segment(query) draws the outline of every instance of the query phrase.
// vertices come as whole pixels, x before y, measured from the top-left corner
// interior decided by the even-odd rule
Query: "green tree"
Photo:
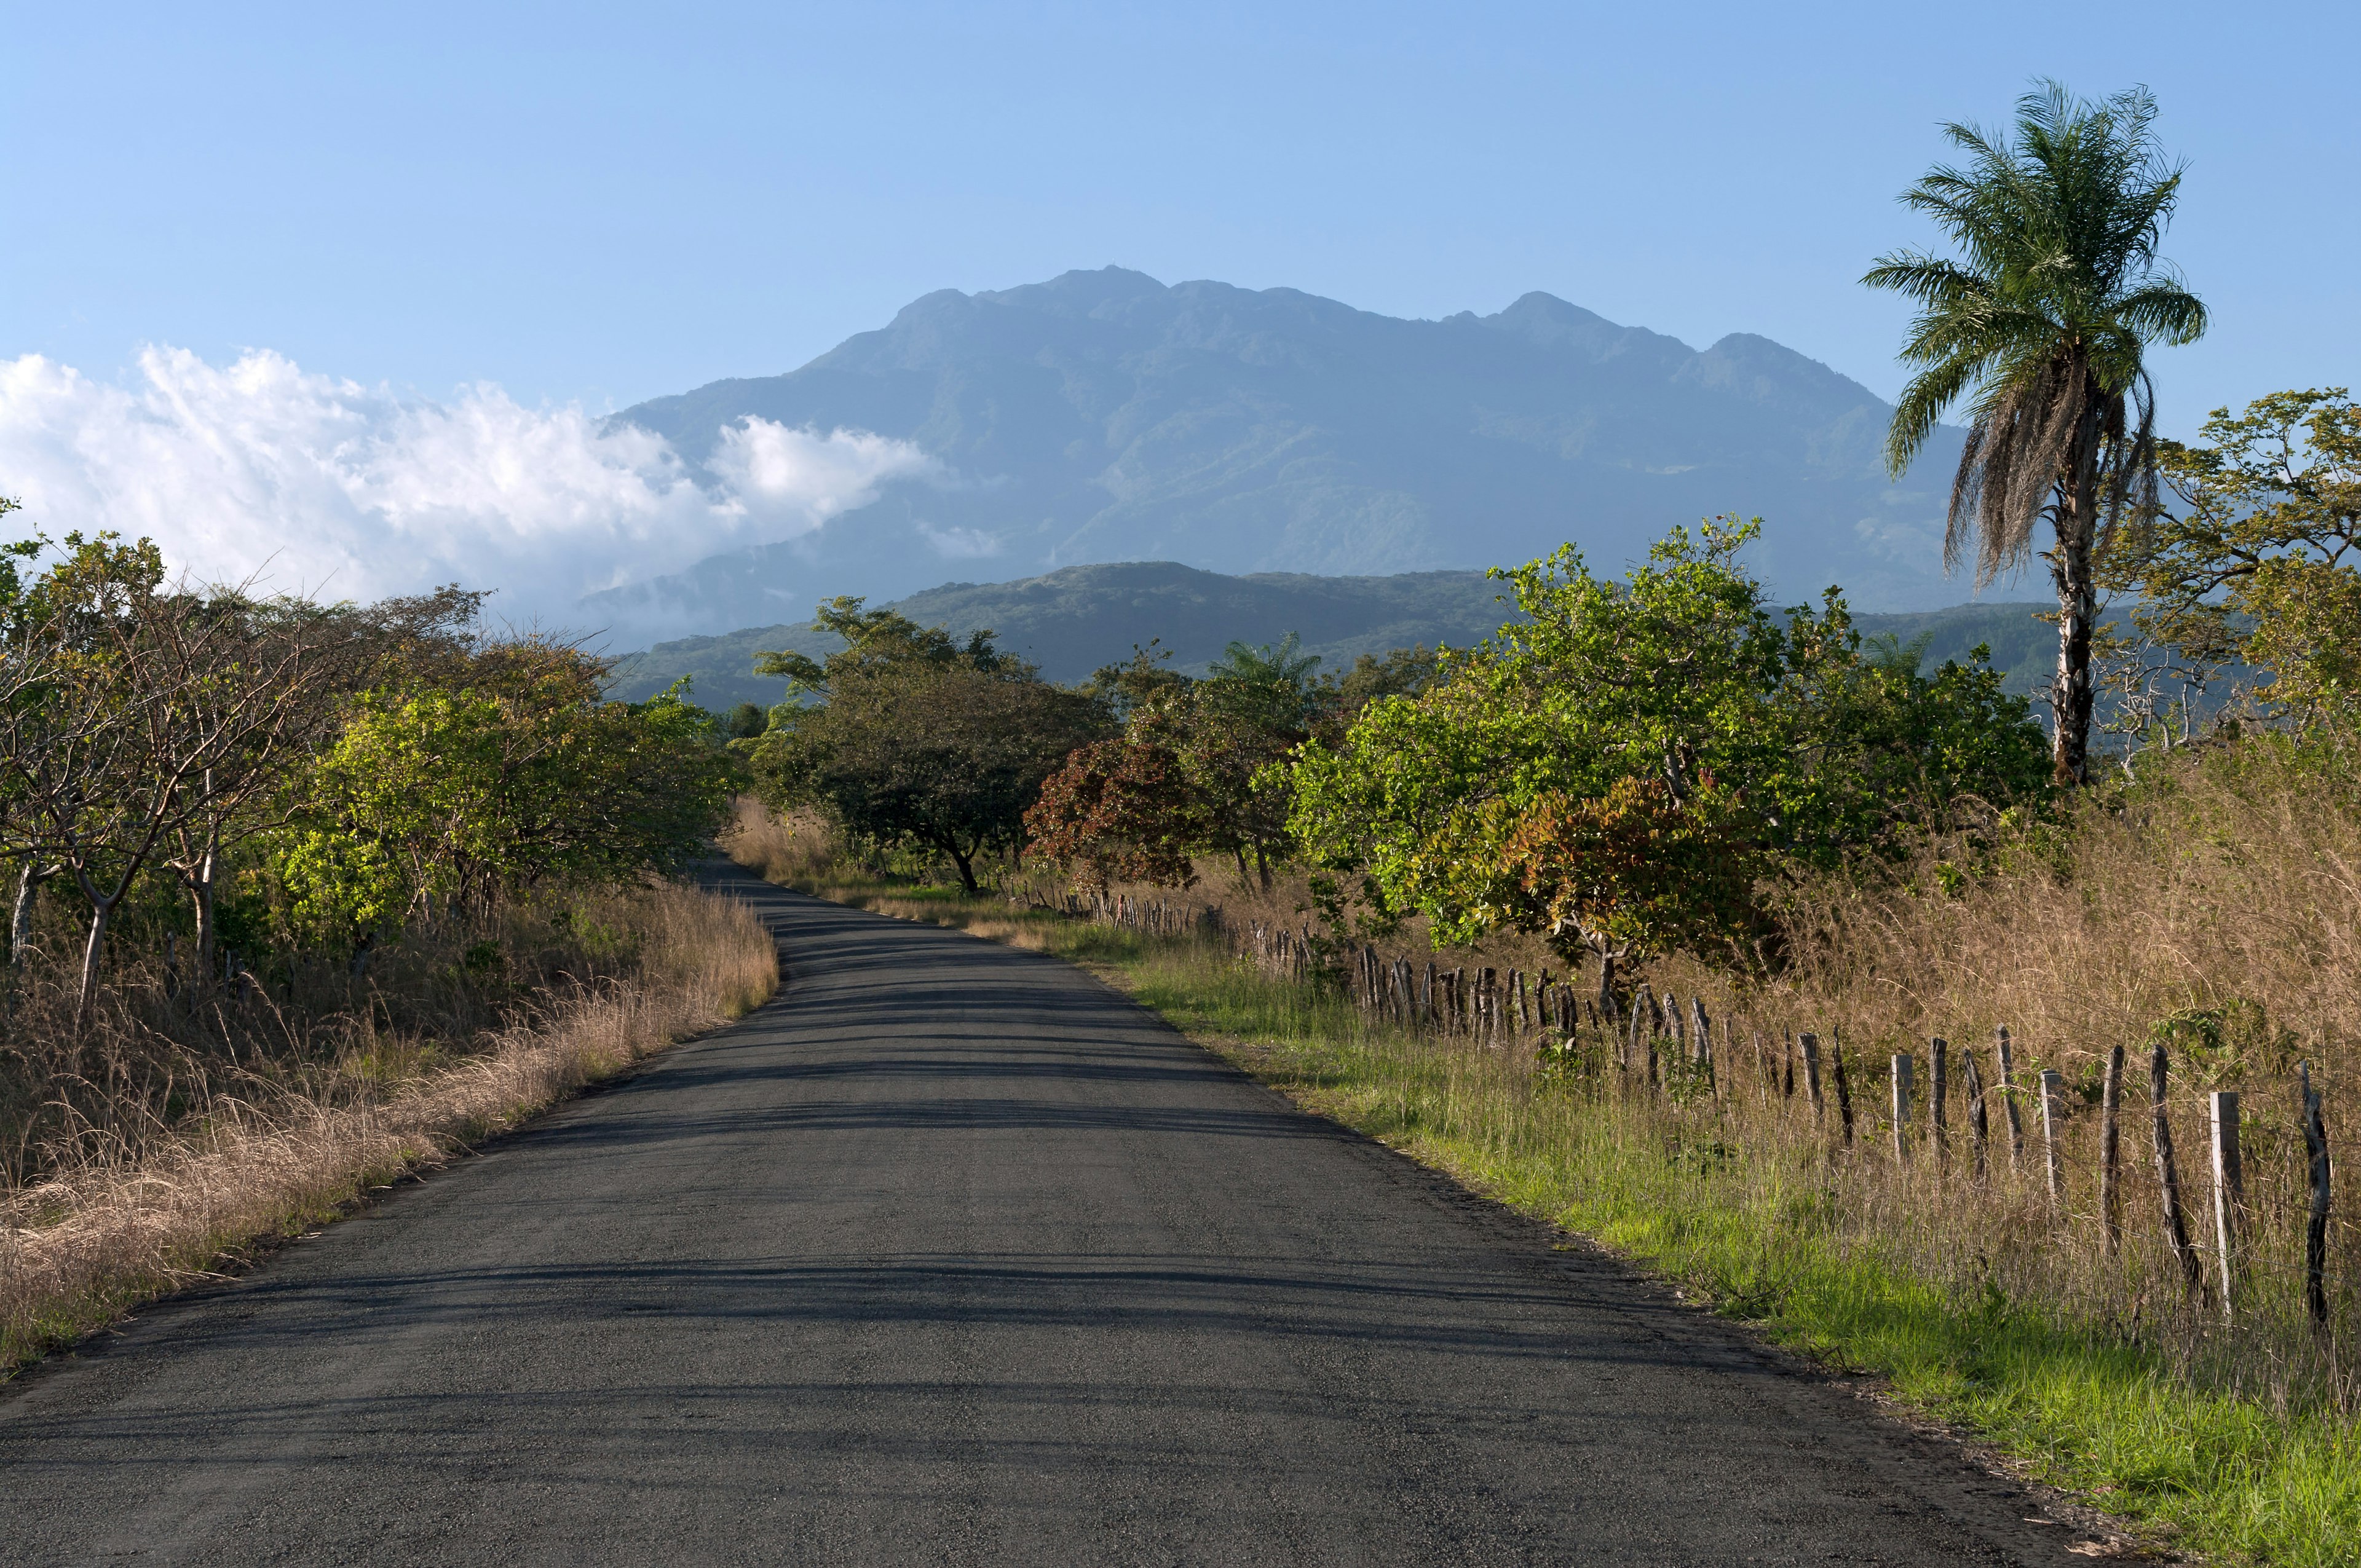
[[[1905,294],[1920,307],[1900,356],[1917,370],[1898,402],[1885,446],[1889,468],[1898,477],[1922,448],[1945,410],[1968,398],[1971,423],[1949,498],[1946,565],[1974,553],[1979,584],[2024,559],[2044,518],[2052,529],[2047,560],[2059,604],[2059,659],[2052,689],[2054,778],[2063,785],[2087,781],[2099,565],[2121,521],[2154,502],[2158,467],[2147,345],[2189,344],[2206,330],[2206,311],[2157,253],[2180,192],[2181,169],[2164,160],[2151,132],[2156,103],[2144,89],[2089,104],[2048,82],[2018,101],[2015,139],[1962,124],[1947,125],[1944,134],[1969,156],[1965,168],[1938,165],[1903,195],[1905,205],[1931,218],[1960,251],[1958,260],[1905,250],[1880,258],[1863,282]]]
[[[1777,615],[1736,557],[1759,527],[1726,518],[1670,534],[1624,582],[1595,577],[1572,546],[1504,576],[1526,616],[1477,649],[1445,659],[1443,678],[1421,696],[1372,701],[1336,747],[1314,740],[1296,753],[1290,828],[1317,867],[1358,873],[1380,919],[1414,910],[1428,916],[1438,941],[1463,941],[1503,925],[1543,934],[1568,959],[1595,956],[1609,990],[1620,963],[1675,947],[1744,951],[1763,929],[1757,882],[1784,859],[1827,866],[1939,810],[1966,788],[2006,797],[2038,780],[2044,748],[2020,701],[2004,696],[1987,661],[1948,665],[1933,677],[1862,659],[1841,598]]]
[[[0,650],[0,784],[20,847],[71,879],[91,906],[76,1015],[85,1019],[95,998],[110,927],[148,871],[159,864],[175,872],[195,905],[201,957],[211,947],[214,869],[221,847],[259,826],[266,799],[302,756],[315,697],[334,670],[324,618],[294,605],[257,603],[239,592],[169,584],[156,546],[107,534],[65,537],[61,557],[14,599],[5,650]]]
[[[676,870],[701,851],[725,817],[738,775],[708,716],[675,689],[636,705],[598,701],[607,666],[563,645],[529,640],[482,650],[467,685],[362,695],[339,734],[297,786],[300,804],[280,850],[280,872],[301,925],[316,933],[336,932],[355,943],[357,963],[385,930],[443,907],[477,910],[552,882],[615,883]]]
[[[2159,466],[2171,499],[2147,518],[2113,564],[2108,586],[2137,595],[2133,626],[2145,641],[2176,649],[2193,675],[2202,676],[2237,661],[2267,668],[2274,674],[2264,694],[2303,724],[2356,717],[2361,640],[2361,411],[2345,388],[2268,394],[2234,416],[2227,408],[2214,410],[2196,444],[2159,442]]]
[[[978,630],[962,645],[940,627],[924,628],[891,608],[869,611],[861,597],[838,596],[818,606],[814,624],[842,638],[846,646],[819,662],[794,651],[760,652],[755,667],[756,674],[786,677],[791,697],[825,696],[837,678],[866,673],[924,666],[943,670],[961,668],[988,672],[1007,657],[994,649],[992,630]]]
[[[764,654],[764,673],[785,674],[811,705],[775,709],[770,729],[749,751],[759,792],[774,808],[804,804],[824,806],[850,830],[883,843],[924,847],[950,859],[969,892],[980,890],[973,865],[983,853],[1016,848],[1024,839],[1026,811],[1076,748],[1105,736],[1111,726],[1105,702],[1096,695],[1043,683],[1035,667],[996,650],[987,630],[961,642],[889,610],[866,611],[857,598],[840,598],[821,606],[817,619],[846,639],[846,647],[819,663],[794,653]]]

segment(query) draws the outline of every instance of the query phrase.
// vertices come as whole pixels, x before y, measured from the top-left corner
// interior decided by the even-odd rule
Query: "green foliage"
[[[1441,653],[1437,649],[1421,646],[1393,649],[1381,657],[1369,653],[1359,654],[1349,668],[1339,674],[1323,677],[1323,712],[1315,728],[1322,738],[1333,744],[1369,704],[1384,696],[1419,696],[1435,683],[1441,673]]]
[[[1438,941],[1466,941],[1502,925],[1545,934],[1569,959],[1583,949],[1609,959],[1676,947],[1745,948],[1761,930],[1755,883],[1784,859],[1824,866],[1932,819],[1965,790],[2008,799],[2034,786],[2043,761],[2040,733],[1982,658],[1923,677],[1896,660],[1863,661],[1840,598],[1776,616],[1736,557],[1760,526],[1723,518],[1670,534],[1625,582],[1595,577],[1572,546],[1504,576],[1526,617],[1481,648],[1446,658],[1442,679],[1421,696],[1371,702],[1340,743],[1303,746],[1292,770],[1292,830],[1322,870],[1364,872],[1381,914],[1416,909],[1430,917]]]
[[[2143,636],[2178,651],[2199,681],[2235,661],[2263,667],[2274,674],[2264,696],[2303,727],[2361,719],[2361,411],[2345,388],[2270,393],[2235,416],[2225,407],[2213,411],[2199,444],[2159,443],[2159,464],[2175,502],[2154,510],[2110,574],[2110,586],[2140,596],[2133,622]]]
[[[1178,887],[1194,883],[1193,853],[1204,852],[1234,858],[1242,884],[1255,879],[1269,887],[1272,862],[1289,850],[1286,761],[1333,702],[1334,688],[1314,677],[1320,658],[1299,653],[1291,633],[1276,645],[1233,644],[1202,682],[1192,682],[1163,671],[1151,648],[1138,649],[1131,664],[1101,671],[1095,685],[1118,696],[1126,716],[1124,736],[1077,751],[1049,783],[1027,824],[1034,839],[1027,852],[1054,863],[1078,867],[1099,886],[1118,876]]]
[[[1134,644],[1133,657],[1125,663],[1104,665],[1094,671],[1082,688],[1104,700],[1116,718],[1127,719],[1134,712],[1168,702],[1194,686],[1193,678],[1167,668],[1172,656],[1170,650],[1162,647],[1160,639],[1152,638],[1147,645]]]
[[[675,691],[636,705],[596,701],[597,665],[568,648],[528,644],[500,651],[467,687],[363,693],[338,736],[302,779],[278,863],[294,919],[303,929],[359,935],[431,910],[436,901],[480,907],[553,881],[618,883],[650,871],[672,872],[701,851],[726,815],[736,775],[731,758],[716,745],[709,718]]]
[[[813,621],[820,629],[843,639],[847,646],[820,662],[791,650],[758,653],[756,674],[786,677],[792,696],[825,696],[840,677],[912,668],[994,670],[1006,659],[994,648],[991,630],[976,630],[962,645],[940,627],[925,628],[892,609],[866,610],[862,598],[840,595],[819,605]]]
[[[749,751],[759,794],[774,807],[822,806],[851,831],[885,846],[917,845],[950,858],[966,887],[976,888],[974,861],[984,852],[1013,849],[1023,840],[1025,812],[1073,749],[1104,736],[1111,725],[1104,700],[1091,693],[1049,685],[1028,665],[1000,652],[983,630],[959,644],[939,629],[923,630],[892,610],[863,611],[859,599],[839,598],[820,607],[818,618],[846,639],[847,647],[819,664],[795,653],[777,656],[773,673],[787,674],[800,691],[824,699],[812,706],[774,709],[769,729]]]

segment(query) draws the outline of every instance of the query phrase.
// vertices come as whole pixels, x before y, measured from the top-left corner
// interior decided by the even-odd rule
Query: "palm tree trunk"
[[[2090,645],[2097,609],[2090,540],[2080,536],[2070,537],[2062,527],[2051,567],[2059,607],[2059,646],[2058,670],[2051,697],[2055,724],[2053,739],[2053,783],[2060,788],[2077,787],[2088,782],[2088,738],[2094,707]]]
[[[2059,654],[2051,697],[2055,725],[2053,738],[2053,784],[2063,789],[2088,784],[2088,740],[2094,706],[2090,652],[2098,608],[2094,566],[2100,482],[2098,468],[2103,400],[2095,394],[2076,429],[2065,481],[2058,487],[2055,520],[2056,546],[2048,557],[2059,608]]]

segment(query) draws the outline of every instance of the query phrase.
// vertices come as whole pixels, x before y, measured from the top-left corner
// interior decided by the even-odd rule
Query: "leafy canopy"
[[[774,709],[767,732],[746,746],[760,795],[775,808],[808,804],[825,808],[852,832],[882,844],[918,846],[949,857],[969,891],[978,889],[973,862],[985,852],[1014,849],[1023,840],[1025,812],[1070,753],[1111,728],[1104,701],[1095,695],[1043,683],[1035,667],[997,649],[985,630],[959,644],[939,629],[922,629],[893,610],[865,611],[858,598],[838,598],[819,607],[818,620],[845,637],[847,646],[820,663],[795,654],[765,654],[765,672],[785,674],[817,704]]]
[[[2111,574],[2110,586],[2138,596],[2133,622],[2143,637],[2180,650],[2197,674],[2242,661],[2274,672],[2265,695],[2302,724],[2360,716],[2361,683],[2361,411],[2345,388],[2277,392],[2255,400],[2235,417],[2226,407],[2213,411],[2197,444],[2159,443],[2160,466],[2172,499],[2153,512]]]
[[[1438,941],[1467,941],[1491,927],[1514,926],[1609,959],[1675,947],[1745,947],[1760,931],[1756,883],[1784,858],[1826,864],[1938,811],[1965,790],[2011,795],[2037,783],[2044,755],[2040,733],[1982,657],[1933,676],[1863,659],[1840,598],[1776,615],[1736,557],[1760,527],[1727,517],[1672,532],[1625,581],[1596,577],[1572,545],[1503,576],[1526,616],[1473,652],[1446,657],[1441,680],[1420,696],[1372,701],[1337,746],[1313,740],[1296,753],[1290,828],[1315,863],[1331,872],[1358,871],[1380,920],[1415,910],[1429,916]]]

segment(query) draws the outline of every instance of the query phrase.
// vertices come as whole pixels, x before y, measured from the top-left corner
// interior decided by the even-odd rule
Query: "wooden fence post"
[[[1805,1069],[1807,1091],[1816,1124],[1825,1125],[1825,1105],[1822,1087],[1817,1039],[1815,1034],[1806,1032],[1800,1036],[1800,1047]]]
[[[2043,1069],[2038,1079],[2046,1158],[2048,1189],[2054,1211],[2063,1214],[2066,1201],[2065,1179],[2059,1135],[2065,1116],[2062,1077],[2056,1069]]]
[[[2210,1098],[2214,1211],[2221,1304],[2225,1320],[2234,1318],[2238,1275],[2238,1240],[2243,1207],[2243,1180],[2239,1135],[2239,1093],[2216,1090]]]
[[[1891,1058],[1893,1137],[1897,1164],[1906,1164],[1908,1160],[1907,1125],[1912,1091],[1913,1064],[1911,1056],[1906,1053],[1895,1053]]]
[[[1649,1084],[1652,1090],[1659,1087],[1659,1055],[1657,1044],[1661,1015],[1652,991],[1644,985],[1635,1001],[1633,1026],[1635,1040],[1644,1034],[1646,1047],[1645,1064]]]
[[[1829,1041],[1834,1080],[1845,1146],[1850,1147],[1854,1141],[1854,1118],[1839,1033],[1832,1028]]]
[[[2119,1043],[2112,1048],[2105,1071],[2102,1099],[2100,1205],[2104,1249],[2110,1254],[2118,1251],[2121,1242],[2119,1155],[2119,1118],[2122,1081],[2125,1060],[2125,1047]]]
[[[2331,1164],[2323,1115],[2321,1092],[2312,1086],[2308,1061],[2299,1066],[2303,1135],[2306,1146],[2309,1188],[2306,1235],[2306,1305],[2309,1317],[2317,1329],[2326,1329],[2329,1316],[2325,1288],[2326,1232],[2330,1212]]]
[[[1701,995],[1693,995],[1691,1002],[1692,1021],[1696,1037],[1695,1044],[1697,1066],[1702,1071],[1709,1090],[1719,1098],[1717,1065],[1712,1046],[1710,1022]]]
[[[1783,1031],[1783,1041],[1781,1085],[1783,1098],[1792,1099],[1795,1091],[1795,1041],[1793,1033]]]
[[[1988,1110],[1980,1069],[1971,1049],[1962,1048],[1962,1088],[1968,1098],[1967,1115],[1971,1147],[1971,1179],[1980,1187],[1986,1181],[1989,1135]]]
[[[2021,1169],[2024,1154],[2024,1134],[2021,1115],[2016,1098],[2010,1033],[2004,1025],[1995,1030],[2000,1085],[2000,1095],[2009,1135],[2010,1168],[2013,1176]]]
[[[2160,1043],[2153,1050],[2150,1069],[2154,1123],[2153,1133],[2167,1240],[2183,1273],[2187,1289],[2192,1296],[2202,1292],[2202,1266],[2189,1237],[2180,1189],[2168,1111],[2169,1057],[2165,1048]]]
[[[1931,1141],[1938,1167],[1946,1159],[1948,1153],[1948,1132],[1946,1121],[1949,1069],[1947,1040],[1934,1036],[1930,1041],[1929,1118]]]

